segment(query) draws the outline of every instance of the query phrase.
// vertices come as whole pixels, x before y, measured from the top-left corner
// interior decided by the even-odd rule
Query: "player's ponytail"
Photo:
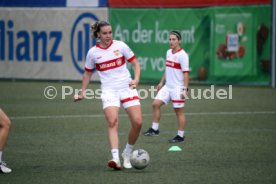
[[[98,38],[98,32],[100,32],[101,27],[106,26],[111,26],[109,25],[111,24],[106,21],[96,21],[95,23],[91,25],[90,29],[94,38]]]

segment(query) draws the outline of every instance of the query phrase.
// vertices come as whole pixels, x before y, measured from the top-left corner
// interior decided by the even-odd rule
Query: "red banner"
[[[141,0],[109,0],[109,7],[119,7],[146,8],[162,8],[177,7],[175,8],[182,7],[195,7],[214,6],[225,6],[246,5],[267,4],[271,4],[271,0],[170,0]]]

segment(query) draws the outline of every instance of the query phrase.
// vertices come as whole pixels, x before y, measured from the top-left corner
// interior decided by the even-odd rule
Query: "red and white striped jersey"
[[[189,68],[189,58],[186,52],[181,48],[173,54],[172,49],[170,49],[167,51],[166,58],[166,73],[165,71],[166,79],[166,86],[170,88],[180,87],[184,86],[184,73],[190,71]]]
[[[98,43],[88,51],[85,64],[85,70],[90,72],[94,69],[96,69],[100,77],[101,84],[103,89],[121,89],[128,86],[131,80],[131,76],[126,64],[125,60],[131,62],[135,57],[133,52],[125,43],[121,41],[113,40],[107,48],[101,48]]]

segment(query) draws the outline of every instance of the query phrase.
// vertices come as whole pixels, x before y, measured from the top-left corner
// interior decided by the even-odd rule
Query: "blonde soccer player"
[[[121,166],[119,154],[119,141],[118,132],[119,120],[118,115],[121,104],[129,116],[131,127],[128,134],[128,139],[122,155],[124,168],[132,168],[130,161],[130,156],[134,146],[139,136],[142,124],[142,116],[140,103],[136,87],[138,85],[140,77],[140,65],[133,51],[124,42],[112,39],[112,27],[107,21],[99,21],[92,25],[91,29],[94,37],[98,39],[97,44],[89,50],[87,56],[85,64],[85,72],[82,81],[82,91],[75,99],[75,101],[82,100],[85,96],[85,92],[89,83],[93,69],[97,71],[100,77],[102,93],[101,95],[103,110],[107,123],[108,138],[111,150],[112,158],[107,164],[110,168],[117,170],[121,169]],[[129,71],[127,68],[126,62],[131,63],[134,69],[134,79],[132,79]]]

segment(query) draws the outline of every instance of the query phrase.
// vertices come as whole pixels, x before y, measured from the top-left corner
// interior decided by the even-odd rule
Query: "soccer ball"
[[[148,166],[150,159],[148,152],[143,149],[136,149],[138,150],[134,150],[131,155],[130,160],[132,166],[136,169],[140,170],[146,168]]]

